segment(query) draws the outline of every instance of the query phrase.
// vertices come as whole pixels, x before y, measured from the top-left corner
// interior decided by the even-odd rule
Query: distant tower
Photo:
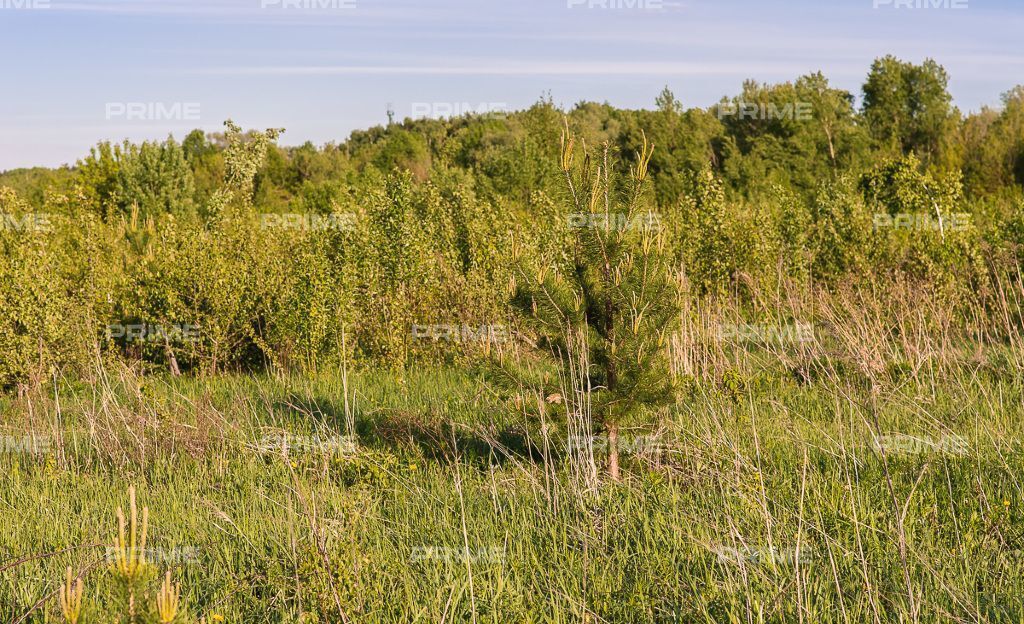
[[[392,103],[388,103],[387,108],[388,126],[393,125],[395,112]]]

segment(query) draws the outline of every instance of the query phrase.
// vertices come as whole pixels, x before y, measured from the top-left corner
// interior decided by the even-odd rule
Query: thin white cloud
[[[166,15],[170,14],[205,15],[220,13],[236,12],[243,6],[238,3],[228,3],[212,0],[201,3],[188,2],[188,0],[133,0],[129,1],[115,0],[83,1],[71,0],[49,0],[49,10],[76,12],[135,15]]]
[[[694,76],[719,75],[752,76],[762,74],[791,74],[796,77],[814,63],[774,62],[717,62],[603,61],[558,62],[548,61],[509,62],[502,61],[493,63],[482,62],[472,65],[361,65],[228,67],[188,70],[183,73],[202,75],[264,75],[287,76],[348,75],[433,75],[456,76]]]
[[[403,5],[393,4],[385,6],[379,3],[365,0],[305,0],[308,4],[297,6],[285,6],[282,0],[150,0],[49,0],[49,10],[137,17],[179,17],[196,19],[223,18],[242,23],[256,21],[282,21],[294,24],[295,21],[312,20],[311,24],[321,23],[324,18],[356,19],[419,20],[430,18],[445,19],[457,14],[443,7],[433,7],[423,4]]]

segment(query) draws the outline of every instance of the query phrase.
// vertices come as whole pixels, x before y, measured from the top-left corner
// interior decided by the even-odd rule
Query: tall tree
[[[998,111],[987,108],[967,118],[962,130],[965,152],[964,171],[966,184],[970,190],[992,193],[1003,187],[1013,185],[1024,185],[1024,85],[1019,85],[1003,95],[1003,109]]]
[[[181,146],[169,137],[165,143],[145,142],[139,146],[126,144],[123,152],[124,156],[118,175],[117,201],[125,214],[137,213],[143,217],[149,217],[164,213],[185,213],[193,210],[194,187],[192,170]]]
[[[592,393],[593,412],[597,426],[608,435],[608,473],[613,480],[619,480],[619,428],[673,398],[666,354],[668,337],[679,317],[679,298],[664,235],[654,217],[643,211],[643,199],[653,147],[644,143],[628,178],[619,180],[607,145],[597,154],[598,164],[586,153],[582,166],[575,166],[573,156],[574,140],[566,129],[562,139],[561,167],[568,187],[570,210],[564,215],[572,243],[569,257],[558,263],[520,266],[513,302],[537,333],[542,346],[564,359],[582,350],[586,364],[582,382]]]
[[[927,164],[936,164],[940,159],[944,148],[955,130],[958,112],[951,104],[952,99],[947,89],[948,76],[944,68],[933,60],[927,59],[920,65],[904,62],[892,56],[887,56],[874,62],[863,89],[863,112],[873,137],[882,147],[907,154],[914,152]]]
[[[866,143],[857,125],[852,94],[832,87],[820,72],[800,77],[795,83],[764,84],[746,80],[741,94],[718,105],[716,111],[729,134],[724,171],[734,184],[752,194],[776,184],[796,187],[809,193],[824,179],[831,177],[838,168],[856,160]]]

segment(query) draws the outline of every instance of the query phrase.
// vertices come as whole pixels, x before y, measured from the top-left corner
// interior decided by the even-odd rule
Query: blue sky
[[[938,0],[919,0],[926,8],[893,8],[878,0],[211,0],[0,0],[0,53],[6,61],[0,105],[0,170],[24,166],[72,164],[100,140],[179,138],[192,127],[218,131],[229,116],[244,127],[285,127],[282,143],[343,141],[352,130],[384,123],[389,104],[400,119],[429,104],[477,108],[488,104],[523,109],[549,91],[556,103],[569,107],[581,100],[605,101],[624,108],[649,108],[666,84],[686,106],[707,106],[739,90],[744,78],[777,83],[820,69],[838,86],[858,94],[872,59],[890,53],[914,62],[933,57],[949,70],[954,101],[964,111],[999,105],[999,96],[1024,79],[1024,0],[948,0],[968,3],[965,9],[927,7]],[[170,111],[175,103],[198,105],[198,120],[127,120],[124,115],[108,116],[108,105],[129,102],[157,104]]]

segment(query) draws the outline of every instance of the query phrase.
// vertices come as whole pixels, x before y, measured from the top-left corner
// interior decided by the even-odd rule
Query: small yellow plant
[[[565,126],[562,132],[561,143],[561,151],[560,164],[563,172],[568,173],[572,167],[574,144],[575,141],[568,128],[568,119],[563,119]]]
[[[70,624],[77,624],[81,613],[82,599],[84,588],[82,579],[73,580],[72,572],[72,568],[68,567],[66,571],[66,583],[61,586],[60,595],[60,604],[65,620]]]
[[[136,595],[141,588],[137,582],[142,580],[151,565],[147,563],[145,552],[148,529],[148,507],[142,508],[141,527],[136,500],[135,487],[129,487],[129,516],[127,521],[122,507],[117,508],[118,531],[113,541],[113,555],[112,570],[127,582],[127,617],[130,622],[138,622]],[[180,584],[172,583],[171,572],[167,571],[156,595],[156,607],[157,621],[161,624],[170,624],[181,616],[188,620],[187,613],[180,611]],[[59,589],[59,601],[64,620],[70,624],[78,624],[81,617],[84,588],[83,579],[74,579],[70,566],[66,573],[66,581]],[[223,617],[215,614],[210,617],[211,623],[223,622]],[[144,600],[148,600],[150,592],[143,592]]]
[[[171,585],[171,572],[167,570],[165,578],[157,597],[157,609],[161,624],[169,624],[173,621],[177,614],[179,604],[180,590],[180,584]]]
[[[138,518],[134,485],[129,488],[130,506],[130,527],[129,532],[126,536],[126,525],[124,511],[120,506],[117,511],[119,530],[118,536],[114,539],[115,568],[128,580],[132,581],[139,577],[146,567],[145,550],[148,526],[148,507],[143,507],[142,516],[141,537],[138,531]]]
[[[648,175],[649,164],[654,152],[654,145],[649,145],[645,134],[642,130],[643,142],[642,150],[636,154],[637,163],[635,167],[631,167],[631,171],[632,175],[637,182],[641,183],[645,181]]]

